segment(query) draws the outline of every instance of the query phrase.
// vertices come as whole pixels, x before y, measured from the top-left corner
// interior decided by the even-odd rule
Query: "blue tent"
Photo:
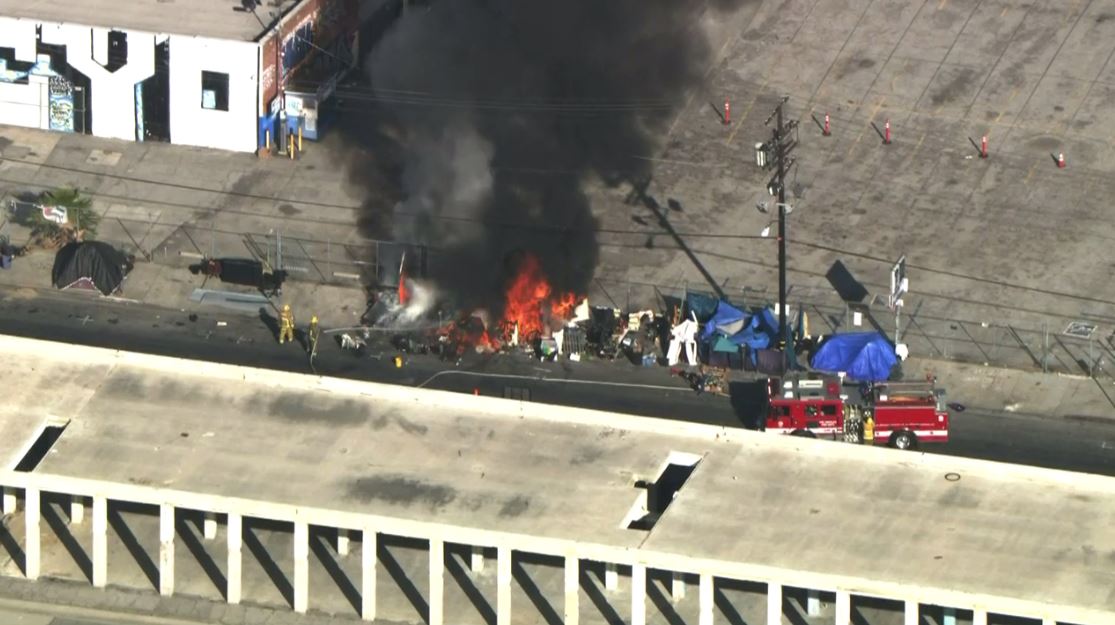
[[[744,328],[739,332],[729,337],[730,341],[738,345],[746,345],[752,349],[763,349],[768,347],[772,340],[772,335],[765,331],[762,326],[759,315],[751,315]]]
[[[740,331],[745,326],[746,314],[722,299],[717,305],[715,312],[705,325],[700,337],[703,341],[707,341],[716,334],[730,336]]]
[[[831,335],[822,344],[813,357],[812,366],[816,370],[828,372],[845,372],[850,379],[858,381],[885,381],[897,360],[894,347],[883,335],[877,332],[864,332]]]

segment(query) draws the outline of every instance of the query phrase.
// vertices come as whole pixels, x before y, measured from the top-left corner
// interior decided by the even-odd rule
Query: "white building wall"
[[[135,85],[154,74],[154,56],[155,34],[128,31],[128,62],[114,72],[110,72],[94,58],[94,50],[104,50],[109,30],[77,25],[44,23],[41,30],[43,43],[66,45],[67,63],[90,79],[91,96],[87,104],[91,109],[92,122],[91,129],[94,136],[130,140],[136,140],[136,116]]]
[[[239,151],[254,152],[257,148],[258,44],[254,43],[171,35],[169,46],[170,68],[170,105],[169,113],[171,143]],[[228,111],[202,108],[202,74],[203,70],[229,74]]]
[[[29,76],[29,84],[19,84],[0,82],[0,123],[12,125],[43,129],[49,129],[48,105],[49,95],[48,78],[40,76]]]
[[[34,62],[36,54],[36,22],[27,20],[5,17],[0,17],[0,46],[14,48],[16,61]]]
[[[128,58],[126,64],[113,73],[106,70],[109,29],[70,24],[42,23],[37,21],[0,17],[0,46],[14,48],[16,60],[30,62],[36,61],[36,28],[41,25],[43,43],[65,46],[68,64],[90,79],[90,97],[84,105],[90,109],[92,135],[134,141],[137,129],[135,86],[155,73],[155,45],[169,38],[170,56],[169,122],[171,143],[249,152],[257,150],[259,53],[257,43],[127,31]],[[49,90],[45,77],[30,76],[30,84],[0,83],[0,123],[49,129]],[[228,111],[202,108],[201,71],[219,72],[229,75]]]
[[[44,129],[49,127],[48,108],[49,91],[47,77],[29,76],[29,84],[0,82],[0,123]],[[15,61],[34,62],[36,58],[36,23],[32,21],[0,17],[0,46],[14,48]]]

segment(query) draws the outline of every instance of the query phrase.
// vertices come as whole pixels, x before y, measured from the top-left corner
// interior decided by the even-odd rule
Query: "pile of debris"
[[[664,302],[663,311],[647,310],[623,311],[618,308],[592,305],[584,295],[556,292],[542,274],[536,261],[528,255],[508,284],[501,316],[494,316],[485,311],[438,310],[433,288],[400,272],[399,284],[378,294],[365,315],[364,339],[376,335],[386,337],[397,354],[432,354],[457,363],[470,354],[522,353],[540,361],[625,360],[639,367],[669,366],[674,373],[681,371],[697,392],[723,392],[728,371],[745,369],[773,373],[781,372],[783,359],[778,347],[778,320],[770,307],[740,308],[730,302],[699,293],[687,293],[683,299]]]

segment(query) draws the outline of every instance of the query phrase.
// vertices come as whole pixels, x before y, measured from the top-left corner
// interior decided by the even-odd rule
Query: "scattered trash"
[[[966,406],[960,403],[956,402],[952,402],[947,404],[949,408],[955,412],[963,412],[966,410]]]
[[[224,327],[228,325],[227,322],[223,321],[218,321],[216,325],[219,327]]]

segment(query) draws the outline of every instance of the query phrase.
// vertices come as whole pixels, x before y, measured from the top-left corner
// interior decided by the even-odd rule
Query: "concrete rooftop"
[[[98,27],[136,30],[160,34],[192,35],[222,39],[257,41],[266,30],[259,20],[269,25],[277,19],[269,14],[280,10],[270,2],[260,4],[255,11],[259,18],[243,10],[240,0],[81,0],[77,3],[60,0],[0,0],[0,16],[30,19],[61,23],[73,23]],[[303,0],[281,0],[281,11],[285,12]]]
[[[682,424],[541,405],[148,356],[0,336],[0,377],[11,382],[0,410],[0,461],[13,467],[38,426],[55,417],[71,423],[35,472],[466,527],[633,551],[657,562],[673,554],[716,570],[799,583],[821,580],[868,595],[916,597],[927,603],[953,598],[1003,611],[1013,606],[1032,615],[1047,608],[1063,621],[1108,622],[1115,620],[1115,479]],[[704,459],[650,535],[620,526],[636,498],[635,480],[654,479],[671,452],[695,453]]]

